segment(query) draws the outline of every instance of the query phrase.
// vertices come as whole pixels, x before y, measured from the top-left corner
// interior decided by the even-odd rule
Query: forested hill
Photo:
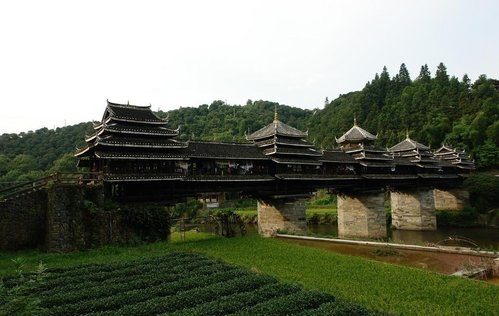
[[[225,141],[237,141],[241,142],[245,141],[245,133],[251,133],[265,126],[273,121],[275,109],[278,113],[279,119],[288,124],[302,130],[306,130],[311,117],[314,112],[273,102],[265,101],[254,101],[248,100],[244,106],[238,105],[230,105],[226,104],[222,101],[215,101],[209,105],[205,104],[198,107],[190,107],[173,110],[166,113],[162,112],[158,113],[160,117],[167,117],[171,127],[181,126],[181,132],[180,137],[183,139],[195,139]]]
[[[497,168],[499,164],[499,82],[482,76],[472,83],[466,75],[461,79],[449,76],[444,65],[440,63],[433,77],[426,65],[422,66],[419,75],[413,80],[403,63],[397,74],[391,77],[386,68],[361,90],[343,95],[325,105],[324,109],[306,110],[267,101],[249,101],[244,105],[229,105],[220,100],[195,107],[184,107],[167,112],[158,112],[159,117],[168,117],[170,127],[181,127],[180,138],[225,141],[245,141],[244,133],[251,133],[272,122],[276,108],[281,121],[303,130],[309,130],[309,138],[317,147],[331,148],[336,146],[335,139],[351,127],[355,115],[358,124],[373,133],[379,133],[378,146],[391,146],[404,139],[407,131],[413,139],[437,149],[443,142],[468,151],[482,168]],[[44,128],[33,132],[0,135],[0,185],[35,178],[50,172],[74,169],[75,160],[72,154],[77,146],[83,146],[85,134],[93,132],[90,122],[51,130]]]
[[[412,81],[405,65],[401,65],[398,73],[391,78],[386,68],[363,88],[362,90],[343,95],[327,104],[323,110],[317,112],[308,123],[310,127],[310,137],[316,140],[316,146],[332,147],[335,143],[335,138],[352,126],[354,115],[362,127],[373,133],[378,133],[378,146],[392,146],[404,139],[407,131],[412,139],[414,139],[435,149],[445,143],[465,150],[472,155],[480,167],[497,167],[499,163],[499,81],[480,76],[473,84],[465,74],[461,80],[455,77],[449,77],[445,65],[441,63],[436,70],[435,76],[431,76],[427,65],[422,66],[419,75]]]

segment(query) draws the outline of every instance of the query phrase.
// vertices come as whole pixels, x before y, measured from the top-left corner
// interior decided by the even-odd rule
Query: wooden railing
[[[59,184],[73,184],[75,185],[95,182],[96,183],[102,182],[103,177],[102,173],[90,172],[75,172],[71,173],[55,173],[45,177],[40,178],[27,182],[5,188],[0,190],[0,201],[3,201],[14,198],[21,195],[38,191],[46,187],[49,182],[53,182]]]

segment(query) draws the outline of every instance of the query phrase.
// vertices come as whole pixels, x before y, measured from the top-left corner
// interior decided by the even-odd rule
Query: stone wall
[[[0,250],[12,250],[41,248],[51,252],[65,252],[96,247],[115,242],[126,242],[132,239],[152,240],[169,238],[169,216],[161,216],[162,223],[157,223],[152,211],[150,203],[116,204],[106,208],[102,186],[51,184],[46,189],[0,203]],[[156,209],[163,213],[164,207],[155,205]],[[137,210],[130,214],[130,209]],[[141,212],[148,207],[147,212]]]
[[[444,190],[437,189],[433,190],[435,205],[435,210],[448,210],[459,211],[463,209],[469,202],[469,192],[465,190],[460,189],[456,189]]]
[[[414,189],[416,190],[395,191],[390,193],[392,220],[392,224],[396,229],[405,230],[437,230],[436,220],[435,203],[434,201],[433,190],[422,190]]]
[[[0,202],[0,249],[5,250],[15,250],[29,248],[36,248],[43,245],[45,233],[45,221],[47,205],[47,192],[44,190],[28,193],[17,199],[8,200],[4,202]]]
[[[257,203],[258,217],[258,226],[259,234],[268,237],[273,235],[279,230],[286,231],[291,233],[302,232],[306,230],[306,210],[305,199],[274,199],[269,198],[265,199],[259,199]]]
[[[379,193],[360,193],[342,194],[338,195],[338,234],[340,238],[346,238],[350,237],[357,238],[387,238],[386,218],[384,206],[384,192]]]

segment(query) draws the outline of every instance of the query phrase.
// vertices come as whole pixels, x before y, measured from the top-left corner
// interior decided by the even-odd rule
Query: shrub
[[[470,195],[470,199],[471,205],[477,209],[481,213],[485,213],[490,210],[496,208],[499,204],[499,177],[489,174],[476,174],[471,176],[464,181],[464,187],[469,191]]]

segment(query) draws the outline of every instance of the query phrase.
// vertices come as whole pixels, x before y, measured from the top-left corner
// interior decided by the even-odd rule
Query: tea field
[[[81,265],[68,268],[50,270],[43,279],[30,289],[30,296],[39,299],[39,304],[44,310],[39,313],[53,315],[155,315],[159,314],[172,315],[334,315],[340,314],[357,315],[369,315],[373,313],[357,305],[338,300],[332,295],[317,291],[303,289],[296,285],[281,282],[273,277],[230,265],[203,255],[190,252],[175,252],[163,256],[117,263]],[[14,286],[19,281],[17,277],[6,277],[5,287]]]

